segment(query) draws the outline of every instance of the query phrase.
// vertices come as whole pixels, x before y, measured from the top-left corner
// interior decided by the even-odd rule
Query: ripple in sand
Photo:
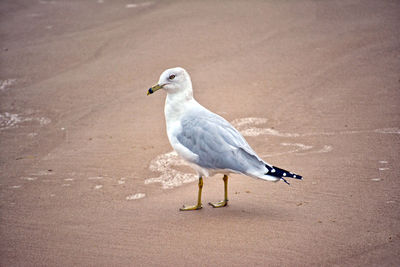
[[[8,112],[4,112],[6,113],[0,114],[0,129],[7,129],[16,127],[19,124],[25,121],[27,121],[21,117],[21,116],[17,114],[13,114]]]
[[[377,129],[373,131],[377,133],[388,134],[400,134],[400,128],[383,128],[381,129]]]
[[[266,123],[267,123],[268,119],[264,118],[250,117],[246,118],[244,118],[236,119],[231,122],[234,127],[244,136],[249,136],[270,135],[282,137],[296,137],[300,136],[299,134],[295,133],[282,133],[276,130],[271,128],[266,128],[256,127],[254,126],[262,125]]]
[[[43,170],[45,171],[40,171],[36,173],[32,173],[31,175],[38,176],[46,176],[55,174],[52,172],[54,171],[48,170]]]
[[[51,0],[39,0],[39,3],[42,4],[55,4],[55,1]]]
[[[137,194],[133,194],[126,197],[126,200],[135,200],[143,198],[146,196],[144,193],[135,193]]]
[[[37,180],[37,177],[21,177],[21,179],[29,181],[32,181]]]
[[[126,4],[126,6],[124,7],[129,8],[135,8],[139,5],[135,4]]]
[[[149,6],[153,4],[152,2],[142,2],[144,3],[140,3],[134,4],[136,3],[126,4],[125,7],[127,8],[131,8],[142,7]]]
[[[89,177],[88,180],[101,180],[105,177],[99,176],[95,176],[97,177]]]
[[[17,128],[21,124],[25,122],[30,122],[35,121],[37,122],[42,126],[49,124],[52,121],[48,118],[42,117],[28,117],[18,114],[6,112],[5,112],[1,114],[0,115],[0,130],[4,130],[12,128]]]
[[[168,189],[179,186],[185,183],[193,182],[198,179],[196,175],[182,172],[173,168],[173,166],[177,166],[188,165],[184,160],[179,157],[175,151],[172,151],[158,156],[152,160],[149,167],[151,171],[162,173],[159,177],[151,178],[145,180],[145,184],[156,183],[161,183],[164,189]]]
[[[16,79],[7,79],[5,80],[0,80],[0,91],[5,91],[10,87],[16,82]]]

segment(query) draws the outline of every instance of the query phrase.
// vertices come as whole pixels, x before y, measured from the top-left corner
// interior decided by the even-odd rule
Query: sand
[[[132,1],[66,1],[58,0],[22,1],[3,1],[0,5],[0,234],[0,266],[200,266],[308,266],[312,265],[369,266],[395,266],[400,264],[400,186],[399,182],[400,120],[400,15],[400,3],[396,1]],[[183,67],[191,73],[196,100],[238,126],[256,152],[270,163],[303,175],[305,181],[293,181],[291,186],[266,182],[232,174],[229,181],[229,207],[214,210],[205,203],[223,198],[223,184],[221,175],[205,179],[203,191],[203,209],[195,212],[179,212],[179,206],[195,203],[197,191],[196,176],[172,151],[166,135],[163,111],[165,95],[162,91],[146,97],[147,88],[155,83],[163,69],[177,66]]]

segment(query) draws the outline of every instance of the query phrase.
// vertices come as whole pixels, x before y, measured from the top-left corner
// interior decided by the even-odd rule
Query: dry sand
[[[399,182],[400,120],[400,3],[396,1],[172,1],[69,1],[63,0],[13,1],[0,2],[0,148],[0,230],[0,266],[72,266],[221,265],[226,266],[273,265],[292,265],[391,266],[400,265],[400,186]],[[297,172],[305,177],[304,181],[294,181],[290,187],[283,183],[273,184],[238,175],[231,175],[229,187],[230,206],[221,210],[206,206],[197,212],[178,212],[179,206],[196,201],[197,187],[190,170],[173,156],[166,136],[163,109],[165,92],[146,97],[146,89],[155,83],[163,69],[182,65],[191,74],[197,100],[213,111],[236,123],[254,149],[268,162]],[[219,200],[223,195],[223,185],[220,175],[205,180],[203,202]]]

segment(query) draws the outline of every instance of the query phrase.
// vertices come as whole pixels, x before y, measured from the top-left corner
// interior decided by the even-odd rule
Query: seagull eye
[[[175,78],[175,75],[173,74],[169,76],[169,79],[172,80]]]

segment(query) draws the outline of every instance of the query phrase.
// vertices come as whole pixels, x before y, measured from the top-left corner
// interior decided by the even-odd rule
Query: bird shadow
[[[207,204],[203,204],[203,208],[201,210],[188,212],[184,211],[179,211],[182,215],[182,216],[195,218],[206,217],[207,219],[214,218],[220,221],[234,219],[238,221],[259,220],[268,221],[285,222],[289,221],[294,220],[294,216],[291,211],[285,207],[279,207],[267,206],[259,207],[259,205],[253,206],[251,204],[241,203],[235,203],[222,208],[214,208]]]

